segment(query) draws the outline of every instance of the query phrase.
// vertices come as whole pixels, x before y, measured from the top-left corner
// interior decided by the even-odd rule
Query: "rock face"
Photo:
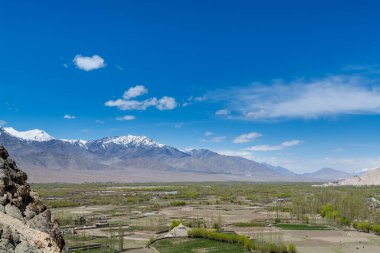
[[[62,252],[64,245],[64,240],[59,230],[58,223],[51,218],[51,213],[40,200],[36,193],[31,192],[30,187],[27,183],[27,175],[17,167],[15,162],[9,158],[8,152],[0,144],[0,253],[11,252],[21,253],[22,252],[37,253],[52,252]]]

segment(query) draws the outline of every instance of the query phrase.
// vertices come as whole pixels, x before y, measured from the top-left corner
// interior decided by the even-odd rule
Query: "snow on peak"
[[[80,139],[76,140],[65,139],[61,139],[61,141],[66,142],[71,144],[81,146],[79,147],[87,148],[87,145],[88,141]]]
[[[165,145],[156,142],[149,138],[145,136],[140,136],[128,135],[126,136],[112,137],[104,140],[103,144],[114,144],[126,146],[144,146],[157,147],[161,148],[165,146]]]
[[[5,127],[7,128],[3,128],[6,133],[14,137],[29,141],[36,141],[41,142],[53,140],[54,138],[44,131],[43,130],[35,129],[27,131],[18,131],[11,127]]]

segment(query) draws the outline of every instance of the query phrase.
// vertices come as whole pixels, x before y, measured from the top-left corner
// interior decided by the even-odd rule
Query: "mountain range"
[[[223,181],[230,180],[253,181],[330,181],[344,178],[345,173],[331,169],[300,175],[292,172],[285,168],[257,162],[236,156],[225,156],[206,149],[195,149],[184,151],[156,142],[145,136],[136,136],[132,135],[109,137],[91,141],[79,140],[56,139],[42,130],[18,131],[10,127],[0,127],[0,144],[5,146],[17,163],[31,175],[33,181],[113,181],[117,180],[126,181]]]

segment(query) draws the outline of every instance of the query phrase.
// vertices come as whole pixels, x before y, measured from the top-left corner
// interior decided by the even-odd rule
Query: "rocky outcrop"
[[[357,186],[376,185],[380,185],[380,168],[376,168],[378,169],[373,169],[368,171],[362,175],[360,176],[355,176],[339,182],[336,184],[341,185],[350,185]]]
[[[8,152],[0,144],[0,253],[11,252],[19,253],[26,252],[33,253],[58,252],[62,252],[64,245],[64,240],[59,230],[58,223],[52,219],[50,211],[46,207],[41,201],[36,193],[32,192],[27,182],[27,175],[17,167],[15,162],[9,158]]]

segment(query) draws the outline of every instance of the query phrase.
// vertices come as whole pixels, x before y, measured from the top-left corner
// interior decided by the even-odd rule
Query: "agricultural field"
[[[71,252],[240,252],[303,252],[307,253],[322,252],[380,252],[380,206],[377,202],[380,197],[380,187],[314,187],[310,184],[302,183],[197,183],[135,184],[94,183],[82,184],[33,184],[32,188],[39,193],[44,202],[51,208],[54,217],[59,220],[64,232],[67,245]],[[182,223],[190,232],[184,237],[166,238],[168,231]]]

